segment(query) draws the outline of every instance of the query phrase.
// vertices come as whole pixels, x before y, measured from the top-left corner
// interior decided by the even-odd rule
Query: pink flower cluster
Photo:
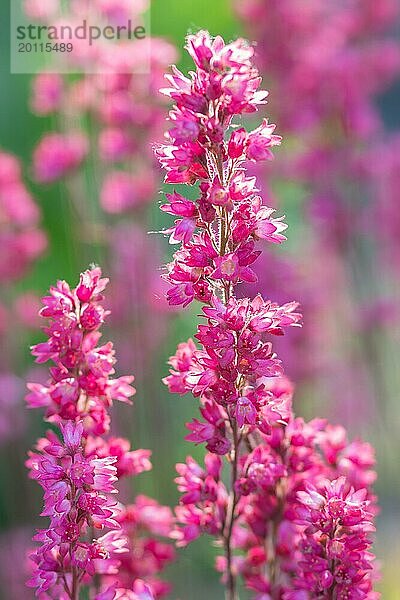
[[[188,425],[191,432],[187,439],[197,443],[205,442],[209,451],[224,455],[230,450],[231,444],[227,437],[226,421],[240,428],[248,424],[263,432],[269,432],[271,425],[285,418],[288,410],[284,403],[270,392],[268,383],[269,379],[283,374],[282,364],[274,353],[268,336],[282,334],[284,327],[298,324],[300,315],[294,311],[297,305],[293,303],[280,307],[257,296],[253,301],[237,300],[232,296],[226,305],[215,296],[212,300],[212,306],[202,309],[207,318],[207,325],[199,325],[196,337],[201,343],[202,349],[198,350],[192,340],[179,346],[177,354],[169,360],[172,367],[170,375],[164,380],[171,392],[183,394],[189,391],[196,397],[200,397],[203,405],[201,411],[204,421],[195,420]]]
[[[162,210],[179,217],[172,228],[166,231],[173,243],[183,242],[175,255],[165,278],[173,285],[168,295],[171,304],[185,306],[195,299],[209,303],[216,290],[222,286],[227,295],[233,285],[241,281],[257,281],[252,266],[260,254],[255,249],[256,239],[265,239],[272,243],[279,243],[285,239],[282,233],[286,228],[281,218],[272,217],[273,210],[263,206],[261,197],[257,195],[255,178],[247,177],[241,166],[245,160],[263,161],[271,156],[270,147],[280,143],[280,137],[272,133],[275,127],[264,121],[261,127],[248,134],[243,128],[233,129],[227,142],[223,140],[235,116],[256,111],[258,105],[265,103],[267,92],[259,91],[260,79],[250,60],[254,50],[241,39],[226,46],[220,37],[212,40],[203,31],[196,36],[189,36],[187,47],[198,69],[189,80],[174,67],[173,74],[166,77],[172,87],[162,90],[177,103],[169,115],[173,126],[167,134],[168,144],[157,146],[156,154],[167,173],[165,182],[193,184],[200,180],[198,201],[194,202],[175,192],[167,196],[169,203],[162,206]]]
[[[29,584],[36,588],[39,594],[50,589],[53,597],[56,589],[61,596],[65,592],[69,598],[76,598],[79,584],[87,576],[92,576],[96,573],[113,572],[118,566],[118,562],[109,559],[111,553],[125,552],[126,541],[118,531],[118,524],[115,519],[116,503],[110,495],[117,492],[114,486],[117,480],[116,457],[92,458],[85,456],[82,445],[83,424],[69,421],[62,428],[63,442],[54,434],[48,434],[46,439],[38,441],[38,453],[32,453],[28,462],[32,477],[38,481],[44,490],[44,508],[41,514],[50,518],[49,528],[38,532],[34,539],[42,544],[32,558],[38,566]],[[94,531],[106,529],[112,530],[99,538],[94,539]],[[94,540],[84,541],[88,533]],[[101,565],[105,561],[104,572]]]
[[[252,431],[246,437],[247,452],[242,450],[238,464],[235,486],[237,515],[232,529],[233,569],[236,576],[242,576],[245,586],[259,598],[283,597],[287,600],[321,597],[376,598],[372,591],[373,567],[370,547],[375,498],[370,490],[375,479],[373,450],[369,445],[358,441],[349,443],[343,428],[329,425],[324,420],[316,419],[308,423],[290,414],[286,424],[276,423],[267,435]],[[224,538],[231,508],[229,489],[222,474],[223,460],[213,452],[205,456],[204,469],[189,456],[184,464],[177,465],[179,490],[183,494],[176,512],[180,527],[173,532],[179,546],[185,546],[206,533],[220,540]],[[288,380],[276,379],[274,394],[284,395],[289,414],[292,390]],[[220,556],[217,561],[217,569],[226,574],[227,558]]]
[[[173,534],[182,547],[205,533],[215,537],[224,554],[217,561],[228,600],[237,600],[239,575],[258,600],[272,598],[299,599],[316,598],[377,598],[372,589],[370,537],[374,500],[370,487],[374,480],[372,448],[360,442],[348,444],[344,430],[317,419],[308,423],[294,417],[292,410],[292,385],[284,375],[283,368],[272,347],[271,337],[283,335],[285,328],[301,324],[295,301],[281,306],[260,296],[238,299],[236,289],[241,282],[257,282],[253,265],[261,253],[257,246],[258,240],[281,243],[286,225],[267,208],[258,194],[255,178],[245,172],[252,163],[271,158],[271,148],[281,141],[267,121],[249,134],[240,125],[238,116],[256,111],[268,94],[260,90],[261,77],[252,62],[254,51],[243,39],[226,45],[220,36],[213,40],[206,31],[188,37],[186,47],[196,66],[188,79],[174,67],[167,79],[172,86],[163,91],[177,103],[170,113],[171,129],[166,135],[167,143],[156,148],[156,154],[167,173],[166,183],[198,185],[198,200],[191,200],[174,191],[162,209],[178,217],[173,226],[165,232],[173,243],[181,243],[165,276],[171,287],[167,295],[170,304],[186,306],[195,299],[203,303],[202,316],[206,321],[198,326],[196,336],[201,348],[191,340],[178,346],[177,353],[170,360],[171,372],[164,380],[171,392],[199,397],[201,417],[188,424],[190,442],[206,444],[207,454],[204,468],[191,458],[178,465],[177,485],[183,496],[176,512],[180,525]],[[225,464],[231,477],[224,477]]]
[[[366,499],[367,491],[363,489],[356,491],[347,489],[345,477],[326,482],[320,489],[320,493],[310,482],[306,487],[306,491],[298,491],[299,502],[304,506],[298,510],[299,523],[305,523],[307,527],[301,546],[304,557],[300,563],[296,582],[298,589],[302,587],[314,594],[322,594],[329,590],[339,598],[348,597],[353,593],[354,588],[359,589],[359,597],[373,597],[370,579],[368,575],[372,570],[373,555],[369,551],[371,541],[368,534],[374,530],[373,517],[368,508],[369,503]],[[288,594],[289,600],[294,595]]]
[[[103,307],[103,292],[108,280],[101,277],[101,270],[96,267],[81,274],[79,284],[73,289],[64,281],[60,281],[43,300],[41,315],[50,321],[45,331],[49,339],[32,347],[32,353],[40,363],[50,360],[55,364],[50,368],[50,379],[47,385],[29,384],[28,407],[45,407],[47,420],[61,427],[62,441],[53,431],[40,440],[27,463],[32,478],[37,480],[44,489],[44,508],[41,514],[51,519],[48,528],[38,532],[34,539],[42,544],[31,556],[35,566],[30,583],[43,598],[58,598],[77,599],[82,586],[92,586],[96,574],[98,598],[119,599],[125,588],[127,597],[138,595],[142,579],[149,580],[156,598],[169,588],[154,577],[173,556],[172,549],[159,541],[159,537],[168,535],[172,522],[172,515],[169,509],[158,505],[150,499],[138,497],[134,505],[125,508],[113,499],[117,490],[115,485],[121,477],[136,475],[151,469],[150,450],[131,450],[129,441],[122,438],[102,437],[110,428],[109,409],[115,399],[126,403],[135,392],[131,384],[134,377],[128,376],[113,379],[115,358],[112,343],[97,346],[101,336],[99,329],[108,313]],[[140,560],[136,550],[140,543],[146,550],[146,560]],[[126,558],[122,564],[120,553],[125,553]],[[134,529],[132,523],[143,525]]]
[[[47,385],[29,384],[30,392],[27,397],[28,407],[46,407],[46,417],[53,422],[61,422],[65,420],[85,420],[85,431],[90,431],[97,435],[108,431],[110,422],[108,410],[114,399],[127,403],[135,391],[131,385],[133,376],[126,376],[115,379],[109,378],[114,372],[113,366],[115,362],[113,344],[109,342],[101,346],[97,346],[101,336],[99,330],[107,313],[102,305],[103,297],[102,292],[109,280],[101,278],[101,272],[98,267],[82,274],[79,285],[73,290],[65,281],[59,281],[56,286],[50,289],[50,295],[43,299],[44,306],[40,312],[41,316],[51,319],[50,325],[45,330],[49,340],[38,344],[32,348],[32,353],[36,358],[36,362],[41,363],[51,360],[56,364],[50,370],[51,378]]]

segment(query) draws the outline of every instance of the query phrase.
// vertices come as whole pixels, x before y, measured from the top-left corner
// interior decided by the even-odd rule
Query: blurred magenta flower
[[[56,16],[60,8],[60,0],[24,0],[23,6],[25,12],[27,16],[33,19],[41,21],[46,21]]]
[[[62,177],[79,166],[87,155],[88,149],[88,143],[86,137],[81,133],[78,132],[74,133],[62,134],[52,133],[46,134],[41,140],[35,150],[33,158],[33,166],[34,176],[37,181],[44,183],[48,183],[56,180]]]
[[[31,103],[32,111],[40,115],[47,115],[55,112],[61,110],[64,91],[64,83],[61,75],[53,74],[41,73],[33,80]]]
[[[1,399],[0,412],[0,444],[9,443],[18,438],[25,432],[27,424],[27,418],[21,410],[23,402],[24,390],[24,385],[22,380],[14,374],[3,371],[0,375],[0,395]]]

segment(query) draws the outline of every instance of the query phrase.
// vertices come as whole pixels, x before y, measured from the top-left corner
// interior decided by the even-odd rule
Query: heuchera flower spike
[[[170,114],[171,127],[166,136],[166,143],[155,149],[169,184],[199,184],[195,202],[174,191],[167,195],[168,202],[161,209],[177,217],[173,226],[165,231],[171,242],[180,244],[164,276],[171,286],[167,295],[170,304],[185,307],[195,300],[202,304],[202,320],[193,339],[179,345],[176,354],[170,358],[171,373],[163,380],[171,392],[199,397],[201,418],[188,423],[188,441],[207,446],[204,468],[191,457],[177,465],[179,491],[183,494],[176,510],[178,525],[173,534],[178,546],[185,546],[204,534],[213,536],[223,551],[216,564],[225,587],[227,600],[237,600],[240,578],[255,599],[376,598],[371,586],[374,579],[369,535],[376,506],[372,491],[374,458],[371,447],[357,442],[349,444],[344,431],[317,418],[309,423],[295,417],[292,410],[293,387],[273,349],[272,339],[301,322],[296,301],[279,305],[256,294],[252,299],[237,297],[237,285],[258,282],[253,267],[261,253],[257,246],[260,239],[276,244],[284,241],[285,222],[263,203],[254,178],[247,175],[248,162],[271,159],[271,149],[282,141],[267,120],[249,134],[241,125],[241,117],[265,104],[267,92],[259,90],[261,81],[253,62],[254,49],[241,38],[227,45],[219,36],[213,40],[205,30],[188,37],[186,47],[196,66],[188,79],[175,66],[167,79],[171,87],[161,90],[176,102]],[[230,477],[223,476],[224,464],[230,471]]]
[[[99,330],[109,312],[103,308],[104,292],[108,281],[96,266],[81,274],[78,285],[73,289],[64,281],[59,281],[44,299],[40,314],[49,321],[44,330],[49,340],[32,347],[32,353],[40,363],[51,360],[50,379],[46,385],[28,384],[27,402],[30,408],[42,407],[46,408],[46,419],[60,428],[60,436],[52,431],[38,441],[27,462],[31,478],[36,480],[44,490],[44,507],[41,515],[49,519],[48,528],[39,530],[33,539],[41,544],[31,555],[32,575],[28,583],[41,599],[78,600],[81,588],[87,587],[94,598],[112,600],[118,598],[158,598],[169,590],[169,585],[155,577],[174,556],[173,548],[159,539],[169,535],[173,527],[172,511],[149,498],[138,496],[133,504],[124,506],[116,500],[118,479],[127,476],[134,476],[151,469],[150,450],[132,450],[128,439],[104,436],[110,428],[109,410],[114,400],[130,403],[130,397],[135,393],[132,375],[113,379],[115,360],[112,343],[97,346],[101,336]]]

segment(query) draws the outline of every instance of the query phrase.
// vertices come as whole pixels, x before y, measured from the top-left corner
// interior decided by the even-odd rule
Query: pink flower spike
[[[167,293],[169,304],[186,306],[194,300],[201,303],[200,319],[195,336],[197,343],[181,344],[169,362],[170,374],[163,379],[171,393],[190,394],[198,401],[201,418],[189,420],[187,441],[205,446],[209,453],[203,466],[190,457],[178,464],[176,481],[181,497],[175,511],[177,523],[171,535],[182,548],[203,535],[211,536],[223,555],[217,557],[216,566],[229,599],[237,596],[239,589],[245,588],[258,599],[307,600],[313,598],[376,598],[373,589],[373,559],[370,550],[375,498],[370,486],[374,477],[371,451],[359,444],[348,444],[341,428],[331,430],[322,418],[307,423],[293,414],[293,388],[274,349],[272,338],[283,335],[288,327],[300,327],[302,318],[296,302],[277,303],[254,294],[238,293],[238,284],[258,281],[253,266],[261,254],[260,239],[276,244],[284,242],[287,225],[262,201],[255,177],[248,174],[249,161],[258,162],[272,158],[272,149],[282,141],[266,118],[249,134],[242,126],[244,116],[257,111],[265,103],[268,93],[260,89],[261,78],[253,61],[255,48],[241,38],[226,45],[221,36],[213,39],[207,31],[188,36],[187,49],[194,62],[194,70],[186,77],[176,69],[166,78],[171,87],[163,91],[175,104],[170,115],[173,126],[155,152],[166,173],[165,183],[198,185],[192,202],[174,192],[161,209],[179,218],[167,232],[180,245],[163,275],[171,287]],[[306,26],[290,13],[290,2],[282,1],[272,28],[289,14],[291,27],[300,25],[308,32],[313,30],[314,17],[320,13],[318,3],[307,13]],[[256,24],[268,23],[262,2],[250,2]],[[285,44],[271,54],[271,77],[275,77],[276,59]],[[305,85],[300,71],[296,76],[305,88],[320,79],[314,75]],[[282,282],[287,272],[283,269],[277,284],[281,295],[286,293]],[[287,106],[276,97],[275,110]],[[354,37],[354,24],[351,19],[346,25]],[[289,82],[291,61],[284,62]],[[318,68],[326,53],[313,53],[319,57]]]

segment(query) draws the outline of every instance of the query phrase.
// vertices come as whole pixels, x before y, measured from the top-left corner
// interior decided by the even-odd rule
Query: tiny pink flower
[[[246,397],[240,397],[237,401],[235,412],[235,416],[239,427],[243,427],[245,423],[246,424],[253,425],[256,424],[257,412],[254,406],[250,400]]]

